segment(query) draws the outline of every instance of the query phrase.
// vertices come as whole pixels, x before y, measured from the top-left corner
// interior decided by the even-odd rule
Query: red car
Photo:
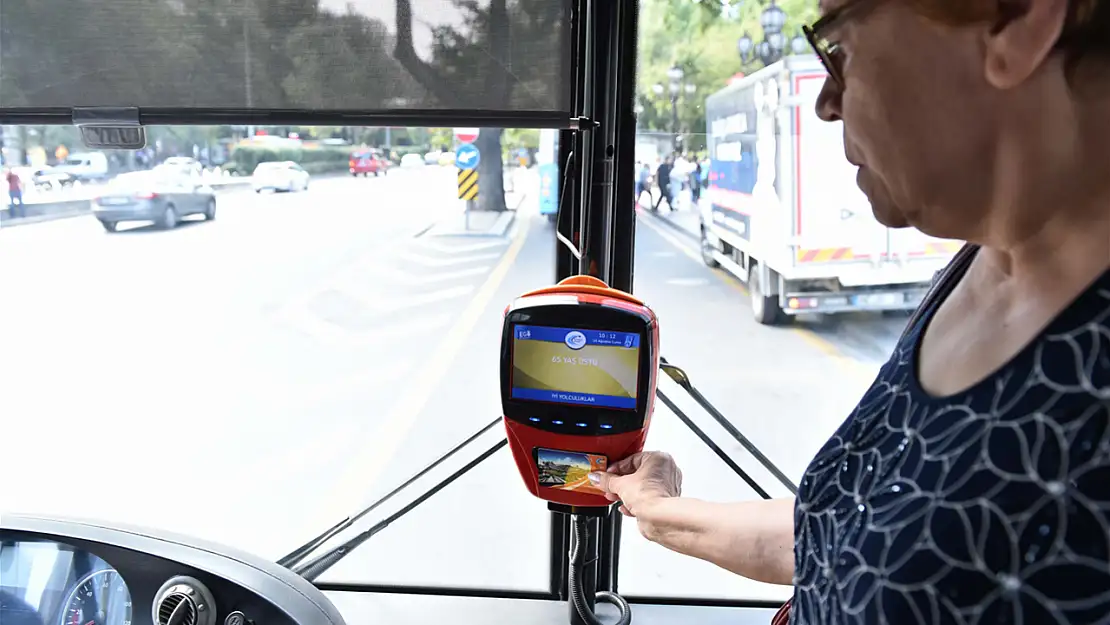
[[[371,174],[378,176],[384,174],[388,166],[388,164],[384,156],[378,151],[371,150],[353,153],[349,160],[349,171],[354,176],[362,175],[367,177]]]

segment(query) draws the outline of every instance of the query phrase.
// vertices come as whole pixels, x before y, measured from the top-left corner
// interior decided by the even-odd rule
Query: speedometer
[[[132,600],[125,582],[116,570],[104,569],[89,574],[81,578],[67,597],[60,625],[132,625]]]

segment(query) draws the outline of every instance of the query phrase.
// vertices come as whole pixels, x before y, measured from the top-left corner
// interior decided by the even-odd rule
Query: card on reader
[[[592,472],[604,472],[607,467],[607,458],[603,455],[537,448],[536,458],[540,487],[594,494],[603,494],[603,492],[589,481],[587,475]]]

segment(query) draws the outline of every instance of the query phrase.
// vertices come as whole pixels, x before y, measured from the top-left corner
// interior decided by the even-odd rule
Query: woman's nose
[[[816,102],[816,113],[819,118],[826,122],[832,122],[841,120],[841,91],[836,81],[829,75],[825,80]]]

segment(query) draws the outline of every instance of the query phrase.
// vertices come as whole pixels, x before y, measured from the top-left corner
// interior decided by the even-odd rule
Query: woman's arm
[[[707,561],[744,577],[763,582],[786,585],[792,584],[794,568],[794,498],[727,503],[717,503],[682,497],[661,497],[646,502],[635,512],[641,533],[647,538],[671,550]]]

